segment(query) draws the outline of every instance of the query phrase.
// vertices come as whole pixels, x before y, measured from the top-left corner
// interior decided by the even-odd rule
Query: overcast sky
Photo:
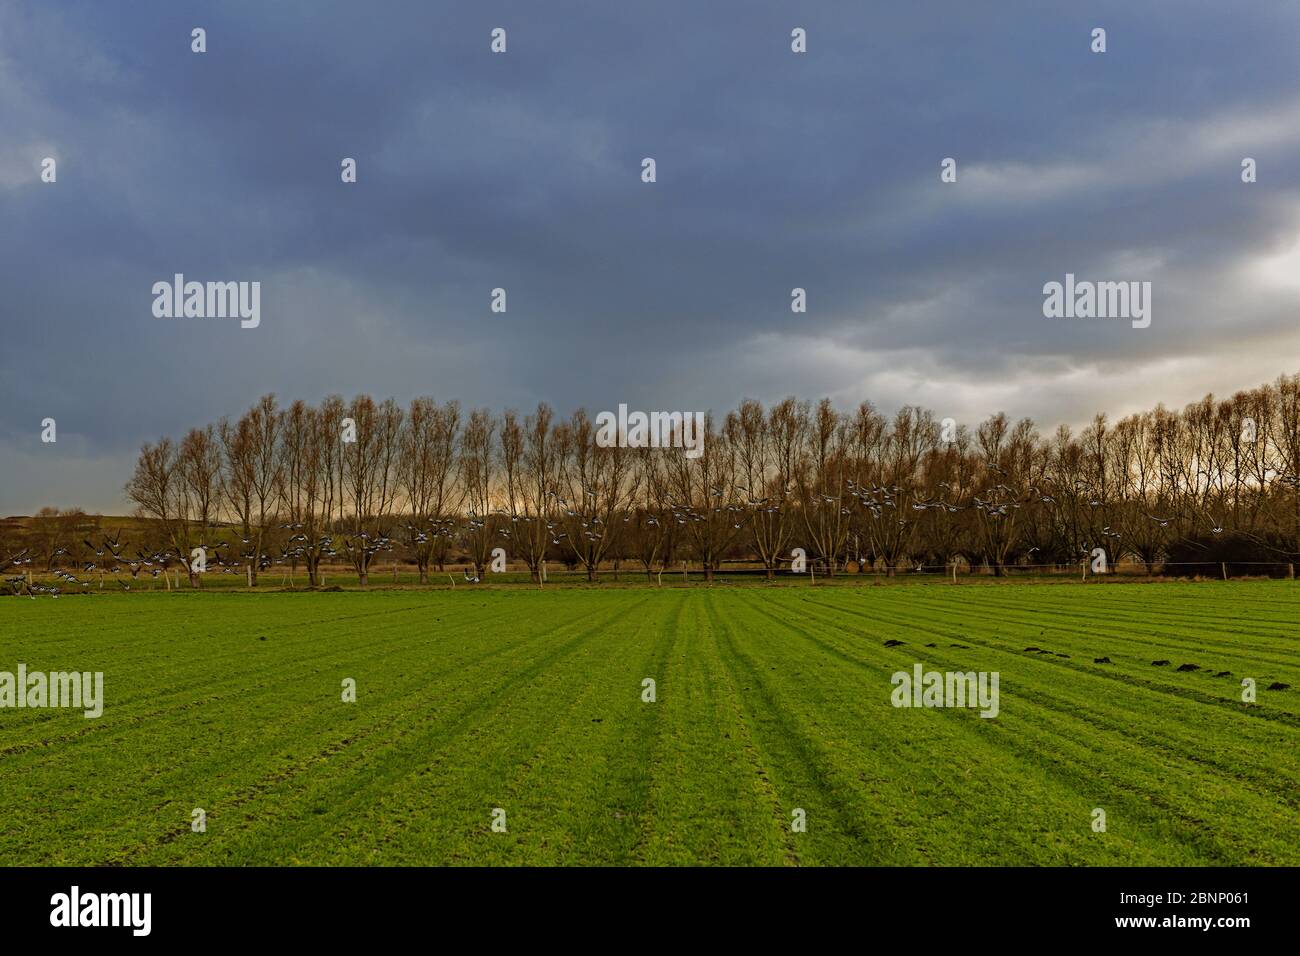
[[[830,397],[846,409],[867,398],[887,412],[913,402],[971,424],[1000,409],[1050,428],[1253,386],[1300,369],[1300,2],[1116,2],[669,2],[152,2],[0,3],[0,514],[29,513],[44,504],[123,512],[122,488],[141,443],[242,411],[262,392],[315,401],[328,393],[457,398],[468,406],[612,409],[727,410],[743,398]],[[242,330],[237,320],[154,318],[152,284],[179,272],[193,280],[261,281],[261,326]],[[1152,282],[1152,324],[1043,317],[1043,283],[1078,278]],[[791,313],[790,289],[807,288],[808,314]],[[340,182],[341,158],[358,160],[358,183]],[[492,288],[507,289],[508,313],[489,312]],[[507,54],[489,51],[492,28],[507,29]],[[1241,159],[1257,159],[1259,182],[1242,184]],[[790,52],[792,28],[807,29],[808,53]],[[192,54],[190,30],[206,28],[208,52]],[[1107,53],[1090,52],[1092,28],[1107,29]],[[939,181],[944,157],[957,159],[957,183]],[[57,419],[57,443],[40,442],[43,418]],[[642,158],[657,160],[657,183],[641,183]],[[57,183],[41,183],[40,162],[57,159]]]

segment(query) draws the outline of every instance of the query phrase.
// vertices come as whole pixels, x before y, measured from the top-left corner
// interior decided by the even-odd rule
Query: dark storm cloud
[[[52,503],[114,509],[138,444],[243,409],[261,392],[314,400],[329,392],[448,396],[490,406],[728,407],[742,396],[833,395],[841,404],[919,402],[970,421],[1002,408],[1053,425],[1254,384],[1295,368],[1296,255],[1300,101],[1294,80],[1298,9],[1285,2],[1237,5],[1171,2],[1143,4],[952,3],[367,4],[292,3],[0,5],[0,275],[5,289],[0,376],[0,514]],[[1093,278],[1152,280],[1156,315],[1150,329],[1043,319],[1041,286],[1070,272]],[[194,280],[261,280],[262,324],[153,318],[150,286],[179,272]],[[1244,187],[1237,173],[1242,155],[1259,159],[1261,183]],[[59,183],[39,184],[37,163],[46,154],[59,159]],[[496,25],[509,30],[509,54],[491,56],[487,36]],[[810,314],[790,314],[791,287],[808,288]],[[789,53],[791,27],[808,28],[810,53]],[[341,157],[358,159],[359,184],[339,183]],[[940,159],[958,159],[958,184],[938,183]],[[488,291],[506,287],[510,312],[491,315]],[[58,445],[39,444],[39,421],[58,419]],[[1107,27],[1109,52],[1089,53],[1089,30]],[[209,53],[189,52],[191,27],[207,28]],[[641,157],[656,157],[659,182],[639,182]]]

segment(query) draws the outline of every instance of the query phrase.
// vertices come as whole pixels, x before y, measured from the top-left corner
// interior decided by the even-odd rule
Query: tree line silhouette
[[[592,581],[602,568],[632,568],[653,575],[689,562],[710,578],[727,562],[745,562],[773,577],[799,547],[823,575],[858,571],[944,570],[956,564],[1000,575],[1019,567],[1076,567],[1100,546],[1112,562],[1136,562],[1150,572],[1216,570],[1225,562],[1284,569],[1300,555],[1300,382],[1299,374],[1221,400],[1210,396],[1176,411],[1161,406],[1114,421],[1100,413],[1077,434],[1064,425],[1043,436],[1029,418],[1013,422],[1000,412],[969,428],[910,404],[887,416],[866,401],[850,411],[789,397],[768,407],[749,399],[724,415],[707,415],[703,455],[689,459],[681,449],[602,447],[594,418],[581,408],[565,419],[544,403],[528,414],[473,409],[420,396],[404,407],[392,399],[328,397],[317,405],[265,396],[242,415],[144,445],[125,491],[156,539],[109,555],[119,571],[176,564],[190,571],[194,549],[202,546],[220,569],[249,576],[282,563],[304,568],[312,585],[319,583],[322,564],[347,563],[364,585],[380,553],[412,563],[426,583],[432,570],[460,561],[479,579],[499,548],[541,583],[547,561],[583,570]],[[66,543],[33,532],[31,542],[48,568],[65,559],[84,566],[92,541]]]

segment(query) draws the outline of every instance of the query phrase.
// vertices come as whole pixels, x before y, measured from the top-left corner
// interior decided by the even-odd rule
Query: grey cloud
[[[1005,408],[1048,426],[1254,384],[1295,368],[1294,288],[1262,279],[1250,264],[1283,253],[1300,233],[1292,74],[1300,13],[1282,0],[1252,5],[1250,17],[1225,4],[926,4],[659,3],[655,5],[239,3],[181,5],[158,2],[0,8],[0,247],[4,334],[0,357],[0,513],[31,511],[45,502],[117,509],[130,458],[141,442],[243,409],[262,391],[314,400],[329,392],[453,396],[490,407],[658,405],[728,408],[743,396],[831,395],[842,404],[947,403],[965,421]],[[1106,277],[1125,263],[1143,263],[1157,289],[1151,329],[1047,321],[1040,312],[1042,284],[1069,271]],[[262,280],[262,328],[152,318],[150,285],[178,271],[192,278]],[[1247,188],[1237,180],[1237,153],[1258,142],[1261,182]],[[32,162],[49,148],[61,163],[57,186],[39,185]],[[59,418],[60,444],[39,446],[39,420]],[[488,30],[509,28],[510,53],[490,56]],[[790,27],[808,28],[811,53],[788,53]],[[1111,52],[1088,54],[1088,30],[1106,26]],[[810,314],[789,313],[790,287],[809,289]],[[639,183],[639,160],[649,154],[660,164],[655,186]],[[959,184],[938,183],[939,159],[958,158]],[[209,54],[188,52],[191,26],[208,28]],[[489,314],[488,291],[507,287],[511,311]],[[358,185],[338,182],[341,157],[359,159]]]

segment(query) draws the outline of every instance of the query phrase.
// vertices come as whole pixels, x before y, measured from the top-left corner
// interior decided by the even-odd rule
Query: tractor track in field
[[[481,715],[501,711],[511,690],[528,685],[557,661],[569,656],[577,649],[595,637],[608,618],[608,608],[596,607],[549,630],[530,635],[525,641],[539,640],[556,630],[577,628],[580,623],[597,617],[595,625],[580,630],[573,636],[523,667],[510,672],[496,682],[491,689],[478,693],[455,713],[447,714],[436,722],[404,727],[385,741],[381,769],[372,763],[366,783],[370,789],[352,793],[337,809],[341,811],[367,797],[381,783],[390,783],[405,778],[426,777],[435,773],[448,758],[455,743],[482,723]],[[384,728],[396,724],[408,716],[407,711],[399,711],[386,716]],[[413,762],[401,759],[418,754],[426,756]],[[436,748],[426,746],[433,737],[438,741]],[[373,728],[367,736],[382,728]]]
[[[1235,780],[1269,803],[1280,803],[1293,810],[1300,806],[1293,783],[1261,768],[1243,776],[1239,765],[1208,757],[1190,742],[1167,737],[1134,751],[1142,752],[1154,746],[1176,759],[1204,767],[1222,780]],[[1240,703],[1210,697],[1193,689],[1155,685],[1140,678],[1131,678],[1109,671],[1099,673],[1083,665],[1055,658],[1024,657],[1022,652],[973,638],[968,631],[962,631],[960,639],[982,649],[1021,659],[1033,665],[1071,669],[1086,678],[1119,679],[1140,689],[1227,708],[1233,715],[1242,715]],[[1123,745],[1132,728],[1123,720],[1091,706],[1080,712],[1081,703],[1072,701],[1068,710],[1060,699],[1040,687],[1021,683],[1015,687],[1017,696],[1060,718],[1082,720],[1110,735],[1113,740]],[[1142,803],[1158,805],[1172,818],[1180,821],[1190,834],[1205,821],[1174,802],[1164,800],[1153,787],[1142,788],[1113,779],[1107,783],[1132,793],[1136,807]],[[1048,763],[1066,786],[1078,790],[1090,781],[1077,762],[1053,758]],[[950,640],[952,630],[910,620],[904,622],[890,621],[875,607],[875,620]],[[1009,737],[1001,745],[1011,747],[1027,759],[1043,759],[1047,754]],[[938,658],[952,656],[953,648],[906,644],[908,651]],[[1261,715],[1259,708],[1246,712],[1249,717],[1265,716],[1293,727],[1298,723],[1294,714],[1274,711]],[[857,616],[859,610],[805,599],[833,613]],[[1103,752],[1101,742],[1090,750],[1095,759],[1084,763],[1106,764],[1113,755]],[[1059,741],[1077,746],[1080,741],[1069,734],[1053,733]],[[1212,859],[1221,859],[1216,849],[1206,848]],[[847,655],[833,647],[831,652],[842,659]],[[786,624],[802,636],[805,629]],[[818,646],[825,646],[822,640],[811,641]]]
[[[738,865],[910,864],[1293,865],[1300,860],[1300,701],[1295,690],[1265,688],[1269,679],[1300,686],[1294,586],[1234,583],[1224,585],[899,588],[767,587],[329,592],[199,595],[181,601],[137,597],[26,606],[0,621],[0,637],[31,667],[86,654],[105,677],[105,718],[85,721],[79,711],[0,711],[1,853],[13,861],[92,865],[468,864]],[[916,663],[942,671],[998,670],[1002,675],[999,719],[982,719],[968,707],[909,713],[891,706],[891,674]],[[490,833],[486,808],[512,808],[509,835]],[[358,703],[340,703],[338,678],[357,678]],[[193,836],[188,815],[195,805],[207,810],[207,834]],[[1243,675],[1258,680],[1258,704],[1237,700]],[[659,703],[640,701],[641,676],[658,680]],[[1111,829],[1096,835],[1088,814],[1104,807]],[[789,812],[807,808],[808,831],[792,831]]]
[[[750,659],[743,654],[733,638],[728,634],[726,638],[731,659],[744,670],[773,722],[781,731],[781,737],[801,760],[811,785],[835,814],[840,829],[854,839],[860,847],[867,848],[873,861],[889,858],[882,846],[885,841],[863,826],[860,809],[850,804],[832,782],[835,769],[813,739],[779,701],[770,681]],[[811,638],[799,627],[778,617],[765,608],[757,607],[757,611],[846,662],[866,669],[869,665]]]
[[[1215,696],[1208,691],[1176,684],[1160,683],[1112,669],[1097,670],[1098,666],[1055,657],[1025,658],[1023,649],[1017,649],[1014,642],[1006,645],[972,637],[966,629],[958,628],[961,632],[957,638],[990,651],[1006,654],[1015,659],[1065,668],[1084,676],[1119,682],[1200,703],[1227,707],[1240,714],[1239,701]],[[911,631],[923,633],[949,641],[953,640],[952,628],[944,628],[915,618],[904,620],[886,618],[877,608],[873,620]],[[1244,713],[1253,719],[1272,720],[1291,726],[1300,727],[1300,715],[1286,710],[1265,709],[1261,707],[1248,710]],[[853,613],[849,609],[819,602],[811,602],[827,610],[840,613]],[[912,644],[911,649],[918,653],[932,649]],[[1207,665],[1200,673],[1206,676],[1217,665]],[[1261,679],[1269,679],[1274,675],[1261,673]]]
[[[764,792],[770,802],[777,832],[781,833],[785,864],[793,866],[800,865],[798,852],[793,834],[785,819],[786,812],[771,776],[773,762],[756,743],[754,735],[749,729],[754,717],[744,705],[744,697],[738,687],[736,670],[732,662],[738,657],[738,652],[731,638],[729,630],[722,619],[711,596],[706,596],[705,608],[715,640],[715,646],[722,642],[726,643],[729,654],[721,653],[722,648],[718,645],[719,653],[728,681],[728,697],[743,735],[742,745]]]
[[[381,714],[361,731],[353,733],[344,739],[331,742],[287,768],[283,767],[270,772],[257,781],[243,786],[221,802],[219,810],[215,809],[209,813],[208,820],[219,819],[221,814],[237,810],[332,757],[345,752],[355,744],[390,729],[410,715],[406,708],[393,708]],[[151,844],[137,847],[112,863],[126,863],[150,850],[165,846],[189,830],[183,827],[174,831],[167,831]],[[542,660],[551,660],[587,638],[591,632],[586,632],[554,650]],[[480,696],[452,722],[462,726],[466,715],[481,708],[484,697]],[[519,645],[511,645],[488,652],[480,658],[479,663],[510,651],[519,649]],[[527,678],[519,674],[499,685],[497,691],[517,685]],[[426,686],[420,685],[403,696],[402,701],[428,692]],[[386,740],[390,742],[411,736],[415,730],[408,728]],[[540,632],[525,640],[542,640],[550,632]],[[530,673],[540,671],[543,665],[539,663],[528,669]],[[573,621],[558,625],[555,629],[572,626]],[[594,616],[599,610],[592,610],[586,617]]]
[[[125,721],[134,724],[152,723],[199,707],[243,697],[248,697],[291,680],[298,680],[305,674],[318,674],[331,667],[351,666],[345,658],[370,649],[386,649],[385,653],[370,659],[369,663],[408,653],[408,648],[394,647],[386,637],[377,637],[365,646],[349,645],[335,661],[303,658],[293,662],[294,670],[288,673],[282,668],[277,669],[260,683],[249,684],[240,682],[249,674],[263,673],[255,667],[227,675],[237,679],[237,690],[148,711],[142,714],[115,714],[111,724],[98,725],[94,724],[61,736],[0,746],[0,757],[16,754],[73,741],[94,732],[117,727],[119,722]],[[521,645],[502,645],[467,661],[458,661],[442,669],[426,672],[429,679],[436,679],[453,672],[509,653]],[[203,679],[169,687],[166,696],[172,698],[183,697],[195,691],[212,686],[212,678],[206,675]],[[205,658],[205,663],[213,670],[221,670],[220,663],[227,660],[248,661],[248,648],[237,648],[218,658]],[[115,709],[126,707],[138,701],[158,701],[157,697],[143,695],[116,702]],[[49,711],[34,711],[36,723],[57,719],[57,713]],[[506,614],[495,615],[493,620],[510,619]]]

